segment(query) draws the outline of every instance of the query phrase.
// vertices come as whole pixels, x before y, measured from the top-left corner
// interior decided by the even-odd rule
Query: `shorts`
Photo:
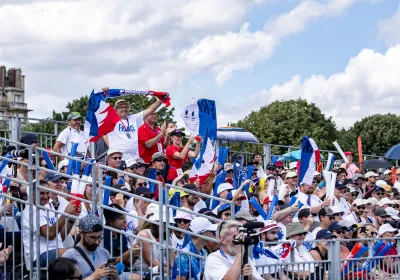
[[[40,267],[47,267],[49,262],[50,263],[53,261],[58,257],[58,249],[54,249],[44,252],[40,255],[39,262]],[[37,261],[36,259],[33,263],[33,266],[36,267],[37,265]],[[48,263],[47,262],[48,259]]]

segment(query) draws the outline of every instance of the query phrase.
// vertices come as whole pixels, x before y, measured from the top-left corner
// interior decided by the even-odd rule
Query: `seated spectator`
[[[185,134],[181,130],[177,129],[171,132],[172,145],[168,146],[166,150],[166,154],[168,161],[169,166],[169,170],[167,178],[167,182],[170,183],[178,176],[183,173],[182,168],[183,163],[189,158],[195,158],[199,155],[200,149],[200,144],[198,141],[196,144],[196,148],[195,152],[190,151],[190,145],[194,142],[195,138],[193,137],[189,138],[189,139],[184,147],[182,145],[182,139]]]
[[[67,250],[62,257],[76,260],[80,271],[84,279],[106,279],[119,280],[119,277],[115,265],[107,265],[107,260],[111,257],[109,252],[105,249],[99,246],[104,237],[103,236],[103,227],[100,218],[91,214],[85,216],[79,221],[80,241],[75,247]],[[128,277],[124,278],[128,280]],[[92,276],[92,278],[88,277]]]
[[[319,211],[318,215],[320,222],[319,226],[312,231],[313,239],[317,240],[316,236],[318,232],[322,229],[323,229],[327,230],[330,224],[334,221],[335,217],[332,215],[334,214],[333,210],[329,207],[324,207]]]
[[[198,195],[198,194],[188,192],[188,195],[184,197],[184,201],[183,199],[184,204],[182,206],[188,210],[194,211],[194,209],[195,205],[199,202],[200,198]],[[193,184],[187,184],[183,186],[183,188],[188,190],[198,192],[198,188]]]
[[[178,279],[182,280],[187,279],[201,279],[202,275],[204,272],[205,260],[197,257],[189,256],[183,253],[178,253],[173,266],[172,279]],[[190,229],[193,233],[202,235],[211,238],[215,238],[215,233],[217,229],[217,224],[212,224],[207,218],[201,217],[195,217],[190,223]],[[204,248],[207,241],[201,237],[193,236],[184,250],[195,255],[206,256],[206,252]]]
[[[121,162],[123,154],[119,149],[109,149],[107,153],[107,166],[108,166],[115,169],[120,169],[121,165]]]
[[[251,215],[249,211],[243,210],[239,210],[235,215],[235,220],[243,224],[246,224],[247,222],[251,222],[255,221],[255,218]]]
[[[205,280],[224,279],[239,279],[241,275],[250,277],[248,279],[256,279],[258,280],[263,279],[259,274],[255,267],[254,262],[249,257],[248,263],[242,267],[243,255],[244,251],[241,245],[236,245],[232,243],[233,239],[243,239],[243,233],[239,233],[238,228],[241,224],[234,221],[228,221],[219,225],[217,231],[217,238],[220,242],[221,248],[207,257],[205,265],[204,278]]]
[[[62,257],[56,259],[49,265],[48,270],[48,275],[49,279],[66,280],[74,279],[78,279],[82,280],[83,278],[81,273],[80,272],[77,261],[73,259],[63,258]]]
[[[315,261],[328,260],[328,241],[332,240],[334,237],[333,233],[325,229],[320,229],[322,230],[319,230],[316,236],[316,240],[318,240],[319,241],[315,242],[316,246],[309,251],[311,255]]]
[[[335,221],[328,227],[328,231],[330,231],[335,237],[335,239],[341,240],[340,249],[340,255],[342,259],[348,258],[347,257],[350,252],[348,248],[344,245],[347,245],[347,241],[345,239],[345,235],[347,228],[339,223],[340,222]]]
[[[226,221],[231,219],[231,205],[229,204],[224,204],[220,206],[220,207],[215,208],[218,209],[217,215],[218,219],[221,219]]]
[[[233,165],[230,163],[225,163],[224,166],[224,171],[226,172],[226,176],[225,181],[226,183],[233,184]]]
[[[173,127],[167,128],[165,121],[160,127],[156,127],[157,117],[157,112],[153,112],[144,119],[144,124],[139,127],[138,136],[139,155],[145,162],[149,164],[152,159],[152,155],[157,152],[164,152],[164,149],[169,146],[170,138],[170,133],[177,128]]]
[[[313,225],[314,221],[313,214],[312,216],[309,208],[302,208],[298,213],[298,219],[301,224],[303,228],[307,233],[304,239],[304,241],[308,241],[309,242],[304,242],[303,245],[306,249],[308,251],[309,251],[315,246],[313,242],[314,238],[311,229]]]
[[[396,246],[394,246],[386,253],[386,257],[379,262],[380,268],[385,272],[386,276],[390,276],[393,274],[397,274],[398,272],[398,252]],[[398,229],[393,228],[390,224],[385,224],[380,227],[380,228],[378,232],[380,238],[394,238],[397,233],[398,233]],[[382,240],[385,244],[385,245],[389,242],[396,244],[396,240],[394,239],[385,239],[387,240],[382,239]],[[381,250],[384,246],[383,246],[378,250]]]
[[[78,153],[85,155],[87,151],[88,147],[88,142],[84,133],[81,129],[80,131],[82,116],[77,112],[70,112],[67,118],[68,123],[68,127],[63,130],[59,135],[53,148],[55,152],[65,155],[70,155],[73,141],[75,143],[79,143],[77,150]]]
[[[286,235],[288,239],[296,240],[296,247],[292,250],[294,250],[294,263],[303,262],[313,262],[314,260],[311,254],[304,247],[302,241],[304,241],[307,231],[302,227],[301,223],[295,222],[296,223],[291,223],[287,225],[286,229],[287,231]],[[293,278],[306,278],[311,277],[311,279],[314,279],[313,274],[315,270],[314,264],[310,263],[309,265],[305,264],[292,265],[288,265],[287,269],[288,271],[288,276],[290,280],[293,274]],[[286,263],[292,263],[291,258],[288,258],[283,261]],[[319,277],[315,279],[320,279]]]
[[[175,217],[174,216],[175,226],[177,227],[184,230],[188,230],[189,229],[189,225],[193,219],[192,215],[186,212],[177,210]],[[188,237],[184,232],[174,230],[171,235],[172,246],[175,248],[180,249],[184,248],[187,244],[187,239],[189,239],[184,237]]]
[[[126,207],[128,202],[131,198],[129,195],[123,194],[118,191],[122,191],[129,192],[129,191],[126,187],[125,189],[125,185],[120,184],[116,184],[111,187],[116,190],[110,190],[110,199],[113,204],[117,204],[122,208],[126,210]]]
[[[88,203],[84,202],[82,202],[81,205],[81,211],[79,217],[80,218],[81,218],[89,214],[90,213],[92,213],[92,205]],[[86,184],[85,190],[83,195],[83,199],[90,200],[88,201],[93,201],[93,188],[92,184]],[[97,189],[96,193],[96,197],[97,203],[99,200],[99,192]],[[92,178],[90,177],[89,176],[88,181],[92,181]],[[95,186],[96,188],[98,187],[96,186]]]
[[[390,217],[386,211],[385,209],[379,208],[375,211],[374,215],[375,223],[374,225],[377,231],[378,230],[379,232],[380,227],[388,221]]]
[[[68,159],[64,159],[64,160],[59,161],[57,168],[58,172],[65,173],[65,174],[67,173],[68,163],[69,163]]]
[[[147,175],[145,173],[147,165],[143,160],[144,159],[138,158],[136,158],[134,159],[135,163],[133,166],[133,174],[146,177]]]
[[[47,173],[45,180],[48,184],[50,188],[51,189],[60,192],[66,193],[67,189],[66,178],[65,178],[61,175],[60,175],[53,173]],[[63,196],[55,194],[56,193],[51,192],[50,194],[50,198],[49,202],[51,210],[52,209],[54,209],[60,212],[64,212],[65,209],[69,203]]]
[[[365,219],[362,216],[364,212],[366,209],[368,201],[363,199],[355,199],[352,204],[351,213],[351,214],[346,216],[344,219],[346,221],[354,223],[354,224],[359,223],[363,224],[363,225],[367,223]]]
[[[39,210],[40,216],[39,224],[40,228],[36,229],[36,215],[30,213],[28,206],[22,211],[22,229],[23,241],[25,252],[28,258],[32,255],[34,262],[34,267],[38,261],[40,267],[47,267],[47,261],[51,262],[52,261],[63,254],[65,250],[63,247],[63,240],[60,231],[61,233],[66,225],[68,233],[75,221],[60,214],[58,220],[56,214],[52,211],[48,211],[41,209]],[[36,214],[36,204],[50,209],[49,202],[49,192],[45,190],[34,188],[32,194],[33,208]],[[64,212],[70,215],[76,215],[76,211],[75,204],[69,203],[65,209]],[[30,251],[30,240],[31,242],[30,233],[33,230],[33,252]],[[47,181],[40,181],[40,185],[49,188]],[[39,192],[39,201],[36,201],[36,192]],[[30,220],[33,219],[33,228],[30,227]],[[40,236],[38,240],[36,230],[39,230]],[[37,252],[37,247],[36,242],[39,242],[39,252]],[[40,255],[38,260],[38,254]]]

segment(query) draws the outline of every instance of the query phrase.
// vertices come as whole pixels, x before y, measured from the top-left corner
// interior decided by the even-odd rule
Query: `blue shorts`
[[[41,254],[39,260],[40,267],[46,267],[48,266],[47,259],[49,263],[50,263],[55,260],[58,256],[57,257],[58,249],[54,249],[50,250]],[[33,264],[34,267],[38,266],[37,265],[37,260],[35,260]]]

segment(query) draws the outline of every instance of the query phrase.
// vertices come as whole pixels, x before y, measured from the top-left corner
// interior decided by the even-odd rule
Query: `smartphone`
[[[106,266],[109,266],[116,263],[117,257],[113,257],[113,258],[108,259]]]

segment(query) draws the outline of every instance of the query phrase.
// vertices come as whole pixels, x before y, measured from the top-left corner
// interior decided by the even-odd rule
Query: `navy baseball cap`
[[[336,181],[335,188],[339,189],[343,189],[347,187],[346,186],[343,182],[339,181]]]
[[[334,222],[328,227],[328,231],[336,231],[342,229],[347,229],[347,228],[341,225],[336,221]]]
[[[329,239],[331,239],[335,236],[330,231],[325,229],[321,229],[320,232],[319,230],[316,236],[316,240]]]

